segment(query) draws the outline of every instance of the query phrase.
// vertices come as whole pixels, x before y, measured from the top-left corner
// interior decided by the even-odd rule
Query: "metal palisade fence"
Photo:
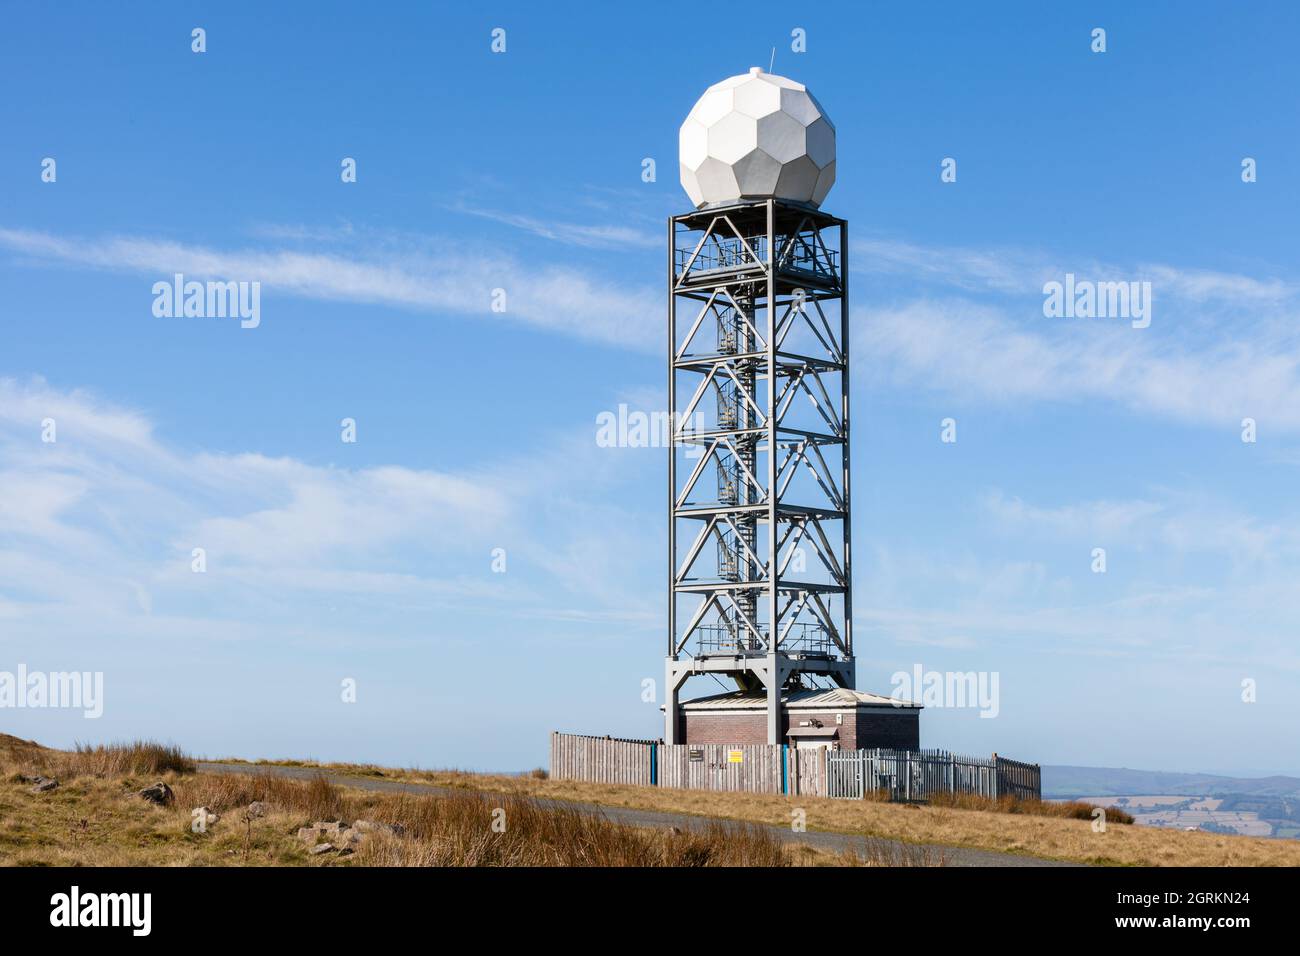
[[[993,755],[988,758],[964,756],[942,751],[795,749],[785,745],[662,744],[658,742],[552,733],[549,771],[554,779],[735,792],[801,794],[850,799],[878,796],[897,801],[926,801],[941,793],[978,795],[991,798],[1042,799],[1040,766]]]
[[[995,754],[988,758],[965,756],[937,750],[909,751],[877,749],[852,751],[831,751],[827,753],[827,796],[859,800],[874,791],[899,801],[925,801],[940,793],[978,795],[996,799],[1003,797],[1025,800],[1041,800],[1041,775],[1039,766],[1003,758]]]

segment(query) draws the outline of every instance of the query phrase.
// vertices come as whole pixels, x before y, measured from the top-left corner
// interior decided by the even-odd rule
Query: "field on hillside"
[[[1189,832],[1109,823],[1103,833],[1094,831],[1091,820],[960,807],[922,806],[801,796],[728,793],[548,780],[541,771],[519,777],[452,771],[396,770],[369,765],[319,764],[309,761],[278,761],[283,764],[322,767],[356,776],[422,783],[477,792],[494,792],[610,806],[721,817],[740,821],[789,826],[794,809],[804,810],[808,829],[842,832],[924,845],[945,845],[1020,854],[1097,865],[1161,866],[1300,866],[1300,842],[1203,832]]]
[[[1294,836],[1300,812],[1294,800],[1231,794],[1217,797],[1191,797],[1179,795],[1153,795],[1101,796],[1080,798],[1099,805],[1118,808],[1133,816],[1139,825],[1178,829],[1203,829],[1217,833],[1286,839]]]
[[[921,806],[774,795],[722,793],[553,781],[540,772],[520,777],[328,764],[335,781],[200,772],[192,759],[174,748],[143,744],[59,751],[0,734],[0,865],[397,865],[579,865],[640,866],[943,865],[933,846],[964,847],[1102,865],[1300,865],[1300,843],[1112,824],[1099,834],[1088,819],[1044,815],[1044,807]],[[781,841],[758,823],[787,828],[800,810],[808,828],[861,836],[858,852],[838,853]],[[674,812],[722,819],[701,829],[618,824],[579,804]],[[442,795],[380,793],[337,785],[350,777],[436,785],[452,791]],[[560,802],[537,805],[535,796]],[[904,841],[903,851],[885,841]],[[281,762],[311,768],[312,762]]]
[[[832,854],[805,846],[781,844],[767,829],[740,824],[712,824],[700,831],[639,828],[614,823],[576,808],[543,808],[528,799],[499,792],[477,793],[462,790],[448,796],[377,794],[337,786],[323,779],[289,780],[260,775],[196,773],[193,761],[175,749],[146,743],[62,752],[0,734],[0,863],[11,865],[102,866],[240,865],[269,866],[738,866],[863,865],[918,862],[876,849],[864,840],[862,854]]]

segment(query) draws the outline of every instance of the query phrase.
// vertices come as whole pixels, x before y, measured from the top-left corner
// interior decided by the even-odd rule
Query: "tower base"
[[[818,689],[787,690],[781,694],[781,726],[776,742],[767,737],[767,701],[765,692],[734,691],[684,702],[678,708],[681,743],[692,745],[719,744],[737,746],[778,742],[802,749],[820,747],[848,750],[879,748],[905,750],[919,750],[919,704],[904,704],[887,697],[844,688]]]
[[[765,701],[766,721],[766,744],[785,743],[786,725],[782,696],[791,690],[791,678],[804,673],[831,677],[839,687],[852,691],[855,681],[855,661],[819,657],[809,658],[777,653],[763,656],[716,656],[666,661],[665,683],[667,699],[665,706],[665,744],[686,743],[682,733],[680,691],[687,678],[696,675],[708,674],[731,677],[741,686],[742,691]]]

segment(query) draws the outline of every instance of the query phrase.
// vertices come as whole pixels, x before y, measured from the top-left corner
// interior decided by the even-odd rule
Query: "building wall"
[[[785,733],[792,727],[799,727],[803,721],[818,721],[822,727],[838,730],[839,734],[837,742],[840,749],[856,749],[855,717],[853,709],[839,711],[787,711],[784,715]],[[836,725],[836,713],[843,714],[843,724]]]
[[[883,748],[913,750],[919,749],[919,711],[902,709],[892,712],[864,709],[839,711],[844,715],[843,724],[836,725],[836,711],[784,711],[782,733],[783,739],[791,726],[798,727],[803,720],[820,720],[823,726],[836,728],[839,732],[838,743],[840,749],[864,749]],[[688,744],[727,744],[742,745],[766,743],[766,710],[755,710],[749,713],[682,712],[682,740]]]
[[[881,748],[907,750],[920,750],[919,729],[919,710],[901,710],[895,714],[869,710],[858,712],[855,730],[856,743],[852,749],[868,749]]]
[[[767,743],[765,711],[742,715],[683,712],[681,716],[682,740],[688,744],[726,744],[743,745]]]

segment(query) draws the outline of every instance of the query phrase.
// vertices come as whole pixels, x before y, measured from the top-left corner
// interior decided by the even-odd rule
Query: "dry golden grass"
[[[534,802],[500,794],[495,798],[466,793],[440,798],[408,796],[384,797],[375,811],[388,822],[400,822],[405,829],[404,837],[387,836],[362,843],[356,858],[362,865],[415,866],[614,866],[622,867],[789,866],[793,858],[767,828],[711,822],[701,831],[669,831],[644,829],[613,823],[572,808],[541,808]],[[495,833],[490,824],[495,817],[503,822],[504,830]]]
[[[293,839],[287,815],[272,815],[248,833],[220,822],[206,834],[192,833],[190,811],[199,804],[185,804],[179,799],[170,807],[159,807],[140,798],[136,792],[162,779],[178,792],[193,778],[177,772],[193,765],[175,748],[143,743],[58,751],[0,734],[0,862],[7,865],[116,866],[224,865],[234,863],[282,865],[302,862],[302,847]],[[54,777],[61,785],[48,793],[32,793],[32,776]]]
[[[153,745],[126,745],[63,754],[0,735],[0,863],[12,865],[112,866],[229,865],[538,866],[731,866],[870,865],[881,860],[782,844],[768,829],[741,823],[711,822],[698,830],[666,830],[626,826],[574,807],[544,807],[514,794],[457,792],[446,796],[376,793],[337,786],[321,776],[304,781],[261,774],[197,774],[182,772],[190,763],[164,747],[155,761]],[[364,838],[353,855],[309,855],[296,830],[318,821],[367,819],[396,826],[400,835],[373,834]],[[168,783],[176,796],[172,806],[160,807],[141,799],[136,791],[160,779]],[[47,793],[32,793],[30,777],[58,769],[61,786]],[[203,833],[193,832],[191,810],[202,805],[219,816]],[[252,817],[245,809],[256,800],[265,806],[264,814]]]
[[[445,796],[381,793],[345,789],[318,777],[304,781],[260,775],[199,775],[175,783],[178,806],[206,806],[218,812],[236,810],[257,799],[281,811],[296,812],[303,825],[313,821],[367,819],[399,827],[403,836],[367,838],[359,847],[354,860],[363,865],[408,866],[784,866],[792,861],[768,829],[742,824],[712,823],[699,832],[658,831],[617,824],[592,813],[569,807],[544,807],[515,795],[458,792]],[[499,831],[492,826],[498,820],[503,822]]]
[[[1058,802],[1035,800],[1020,800],[1013,797],[994,798],[966,793],[940,793],[929,801],[929,806],[971,810],[981,810],[1001,813],[1056,817],[1090,821],[1095,817],[1096,805],[1080,801],[1066,801]],[[1130,825],[1134,823],[1134,817],[1119,808],[1106,808],[1106,824]]]
[[[135,774],[156,775],[168,772],[186,773],[194,771],[195,765],[177,746],[150,741],[123,742],[95,745],[76,744],[74,751],[59,751],[6,735],[0,735],[0,764],[9,761],[20,763],[29,770],[50,777],[94,776],[103,777]]]
[[[789,826],[793,809],[804,809],[808,829],[848,833],[925,845],[963,847],[1099,865],[1165,866],[1300,866],[1300,841],[1214,834],[1114,824],[1111,816],[1104,833],[1093,832],[1091,819],[939,806],[918,806],[868,800],[850,801],[808,796],[727,793],[591,783],[520,776],[474,774],[461,771],[386,770],[374,766],[316,765],[337,772],[470,790],[497,792],[619,807],[720,817],[740,821]]]
[[[962,806],[910,806],[874,801],[842,801],[816,797],[704,792],[556,781],[539,774],[508,776],[335,765],[328,769],[348,775],[430,784],[464,792],[461,799],[369,792],[334,786],[324,780],[301,781],[264,775],[185,774],[155,767],[185,767],[174,751],[129,745],[121,756],[91,748],[66,755],[0,735],[0,863],[102,865],[341,864],[332,853],[310,859],[294,836],[298,827],[318,820],[365,818],[407,826],[409,841],[373,840],[351,859],[372,864],[439,865],[458,860],[484,865],[514,865],[522,862],[621,865],[765,864],[822,865],[936,865],[945,862],[933,846],[965,847],[1088,863],[1123,865],[1300,865],[1300,842],[1111,825],[1102,833],[1093,832],[1090,820]],[[689,814],[790,827],[792,810],[803,809],[809,829],[862,835],[857,854],[836,854],[806,846],[777,845],[765,831],[729,828],[682,833],[622,826],[576,808],[560,814],[525,802],[528,797]],[[54,767],[66,773],[59,790],[37,795],[18,777]],[[160,778],[177,793],[175,806],[159,809],[134,794]],[[482,825],[484,810],[506,810],[507,838],[489,842]],[[190,833],[190,810],[203,804],[222,816],[206,835]],[[256,799],[269,805],[268,816],[245,822],[240,809]],[[1076,813],[1047,804],[1043,812]],[[912,844],[900,850],[891,841]]]

